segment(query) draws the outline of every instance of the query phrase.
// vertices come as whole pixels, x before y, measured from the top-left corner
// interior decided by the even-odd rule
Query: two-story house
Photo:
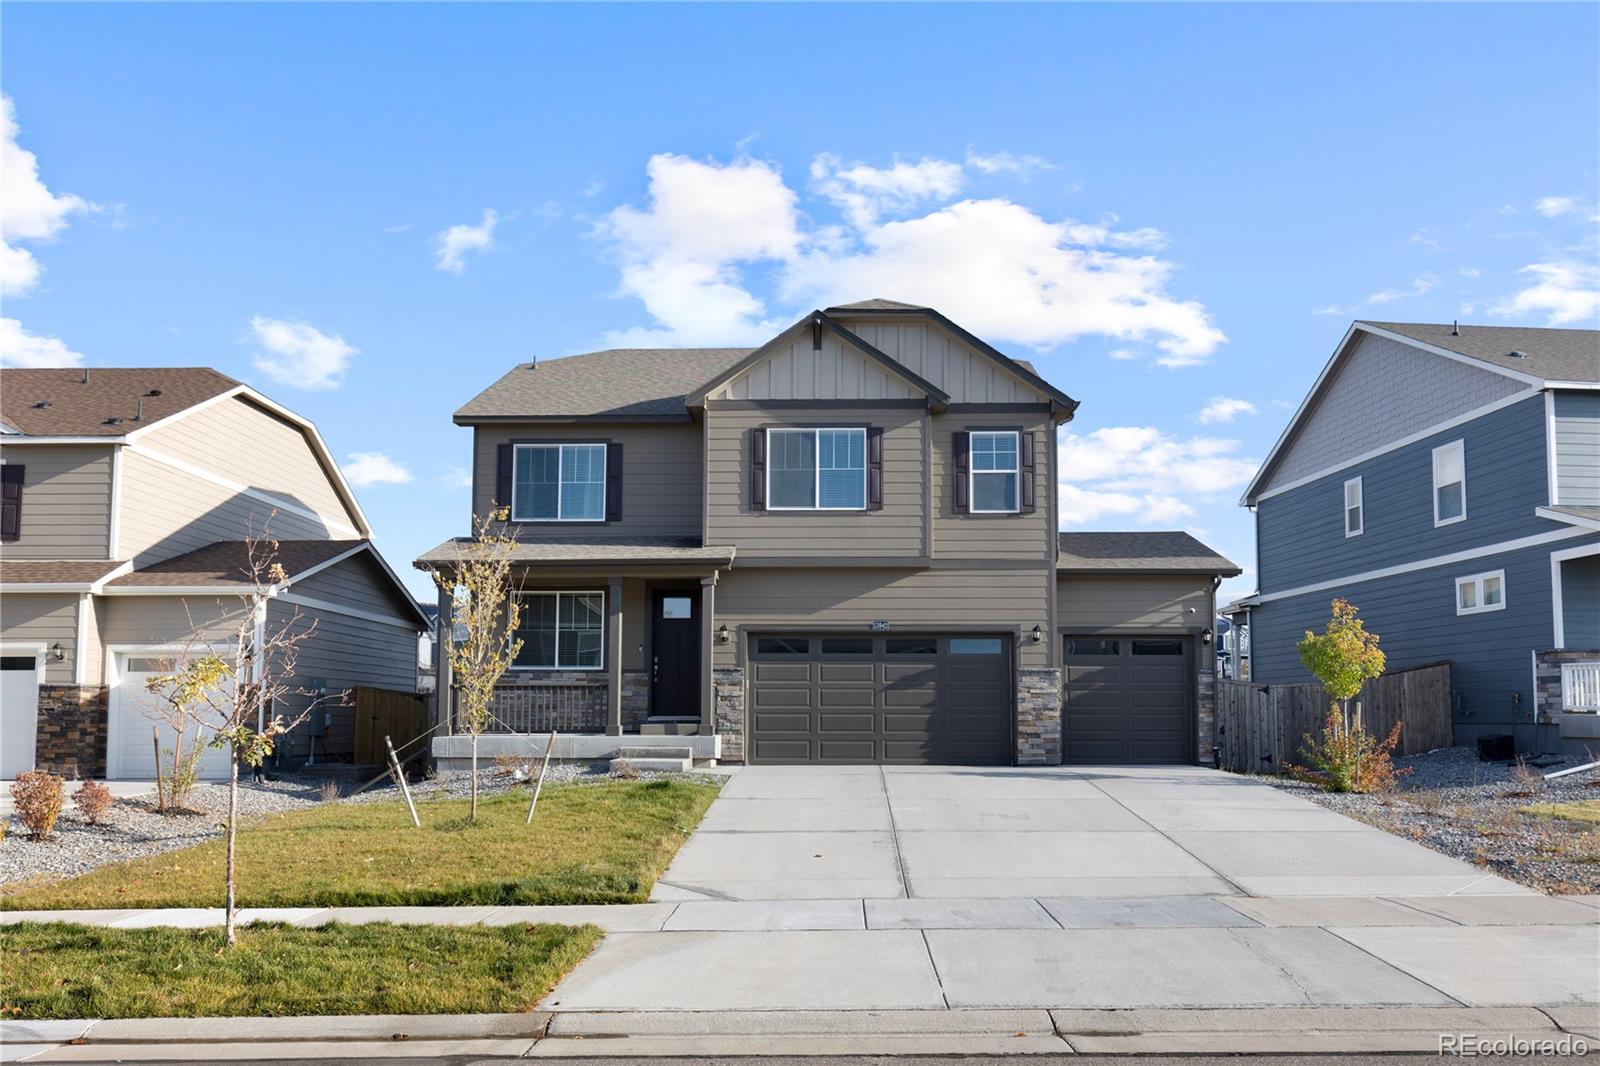
[[[1230,608],[1236,620],[1248,620],[1252,681],[1307,681],[1295,647],[1305,630],[1321,628],[1334,596],[1351,600],[1380,639],[1391,669],[1447,659],[1451,665],[1456,738],[1464,743],[1486,734],[1514,734],[1520,751],[1597,744],[1593,716],[1563,718],[1560,705],[1562,668],[1600,671],[1600,331],[1363,322],[1352,325],[1240,501],[1255,510],[1259,591]]]
[[[1183,534],[1069,534],[1070,566],[1059,566],[1056,429],[1079,405],[1063,391],[930,308],[877,299],[811,313],[757,349],[608,350],[518,366],[457,411],[455,421],[474,430],[474,514],[508,508],[520,588],[522,650],[497,695],[494,730],[517,738],[554,729],[570,736],[563,754],[595,754],[660,738],[708,758],[761,763],[1017,763],[1210,761],[1210,629],[1217,576],[1238,570]],[[421,568],[448,570],[458,545],[448,541],[416,561]],[[462,737],[439,737],[434,752],[447,764],[463,755]],[[440,662],[440,715],[449,729],[451,684]],[[531,746],[520,738],[503,746],[525,754]]]
[[[195,636],[220,641],[233,631],[251,587],[245,538],[266,532],[281,542],[275,559],[285,570],[262,625],[276,629],[295,612],[311,635],[300,646],[294,688],[335,691],[359,685],[411,692],[416,688],[417,635],[428,622],[371,543],[368,521],[313,425],[246,386],[206,368],[0,369],[0,478],[4,488],[0,541],[0,778],[39,766],[79,777],[152,778],[155,756],[144,681]],[[280,764],[350,754],[354,711],[347,706],[318,717],[279,745]],[[200,765],[204,776],[226,775],[226,753],[213,749]],[[262,708],[293,716],[297,707]]]

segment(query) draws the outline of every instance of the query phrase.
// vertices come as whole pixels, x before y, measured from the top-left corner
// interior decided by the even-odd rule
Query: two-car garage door
[[[1011,637],[996,635],[938,635],[758,634],[749,639],[749,761],[758,763],[1010,765],[1013,758]]]

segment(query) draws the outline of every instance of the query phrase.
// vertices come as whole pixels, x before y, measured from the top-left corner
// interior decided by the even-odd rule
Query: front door
[[[652,599],[652,648],[650,713],[652,717],[677,717],[700,718],[700,621],[698,611],[698,591],[655,590]]]

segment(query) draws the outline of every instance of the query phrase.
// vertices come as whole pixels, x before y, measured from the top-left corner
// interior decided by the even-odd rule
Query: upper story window
[[[1344,528],[1346,538],[1360,535],[1364,530],[1364,506],[1362,477],[1355,477],[1344,482]]]
[[[512,667],[518,669],[551,669],[598,670],[603,668],[603,623],[605,615],[604,592],[528,592],[519,594],[521,609],[517,633],[522,643]]]
[[[971,464],[970,472],[972,509],[973,513],[1011,513],[1019,510],[1020,452],[1018,431],[972,431],[970,438]]]
[[[1502,610],[1505,606],[1504,570],[1489,572],[1456,579],[1456,614],[1463,615]]]
[[[0,542],[14,542],[20,540],[23,492],[25,481],[25,466],[5,462],[0,465]]]
[[[511,512],[512,521],[605,521],[606,514],[607,445],[602,443],[540,445],[520,444],[515,446]]]
[[[864,510],[867,506],[867,432],[865,428],[841,429],[768,429],[766,507],[778,510]]]
[[[1465,497],[1464,441],[1458,440],[1434,449],[1432,455],[1432,471],[1434,523],[1439,526],[1465,520]]]

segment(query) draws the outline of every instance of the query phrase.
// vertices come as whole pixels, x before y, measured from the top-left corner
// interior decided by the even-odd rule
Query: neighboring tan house
[[[415,692],[417,635],[427,622],[371,543],[368,522],[313,425],[242,384],[205,368],[94,369],[0,369],[0,470],[5,488],[0,533],[0,753],[0,778],[37,766],[80,777],[149,778],[155,759],[143,681],[198,630],[216,640],[231,632],[249,592],[245,538],[266,528],[280,543],[277,560],[286,570],[264,624],[274,626],[294,612],[316,627],[300,649],[295,688],[337,691],[356,685]],[[350,755],[354,709],[342,706],[312,720],[280,745],[279,764]],[[205,776],[226,775],[226,757],[219,750],[202,761]],[[293,716],[299,695],[277,711]]]
[[[496,698],[493,749],[528,754],[551,728],[568,737],[560,753],[576,757],[651,745],[682,745],[698,757],[757,763],[911,763],[1210,762],[1211,625],[1216,577],[1238,569],[1182,534],[1070,534],[1058,540],[1056,429],[1079,405],[1060,389],[929,308],[876,300],[811,313],[758,349],[611,350],[518,366],[459,410],[455,422],[474,429],[474,513],[509,507],[522,606],[521,653]],[[416,561],[423,569],[449,568],[457,542],[446,542]],[[465,754],[464,737],[438,738],[434,753],[449,766]],[[439,691],[447,700],[451,682],[442,660]]]
[[[1348,332],[1240,501],[1256,512],[1259,592],[1228,608],[1235,620],[1248,622],[1252,682],[1307,681],[1295,647],[1304,630],[1322,627],[1334,596],[1351,600],[1380,639],[1391,669],[1450,660],[1457,742],[1488,734],[1515,734],[1518,750],[1582,749],[1600,743],[1596,716],[1563,714],[1562,700],[1591,708],[1600,685],[1600,335],[1598,331],[1358,322]]]

